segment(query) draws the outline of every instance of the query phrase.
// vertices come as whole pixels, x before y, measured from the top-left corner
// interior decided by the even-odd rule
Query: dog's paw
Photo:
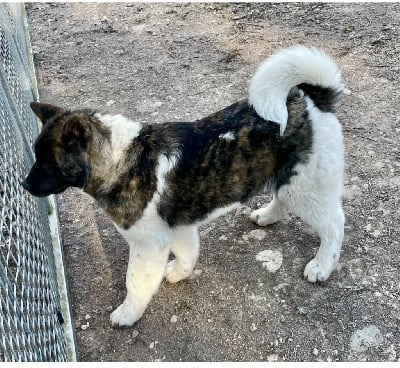
[[[110,317],[110,321],[113,327],[127,327],[131,326],[143,316],[143,312],[138,312],[135,308],[133,304],[126,299],[122,304],[111,313]]]
[[[176,261],[177,260],[173,260],[168,263],[166,267],[164,276],[169,283],[176,283],[184,279],[188,278],[191,274],[192,272],[188,270],[185,270],[181,267],[179,265]]]
[[[305,268],[304,273],[304,277],[310,282],[314,283],[318,281],[322,282],[327,280],[330,276],[333,270],[334,270],[334,266],[323,262],[319,260],[316,257],[309,262]]]
[[[252,211],[249,217],[250,220],[260,226],[266,226],[275,223],[280,220],[280,217],[276,216],[276,214],[272,213],[271,212],[268,208],[261,208],[257,210]]]

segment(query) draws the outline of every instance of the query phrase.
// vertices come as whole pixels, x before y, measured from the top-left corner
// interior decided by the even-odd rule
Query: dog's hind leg
[[[326,192],[314,192],[291,193],[290,200],[285,201],[290,211],[299,216],[315,230],[317,231],[321,241],[319,249],[315,257],[305,267],[304,276],[309,282],[326,281],[330,275],[336,268],[339,260],[344,233],[344,215],[342,209],[340,196],[334,195],[330,195]]]
[[[192,273],[198,258],[199,252],[199,238],[198,231],[196,226],[181,226],[176,228],[173,235],[173,239],[171,249],[176,258],[168,263],[165,272],[166,280],[171,283],[175,283],[190,276]]]
[[[339,260],[344,233],[344,217],[339,198],[337,203],[330,206],[315,209],[310,212],[302,213],[298,212],[305,222],[309,223],[317,232],[321,240],[320,246],[316,256],[306,265],[304,272],[304,276],[309,282],[323,281],[327,280],[332,272],[336,269]]]
[[[279,199],[274,192],[273,199],[266,207],[260,208],[256,210],[251,212],[250,216],[250,220],[260,226],[266,226],[277,222],[283,218],[287,212],[287,209],[285,203]]]

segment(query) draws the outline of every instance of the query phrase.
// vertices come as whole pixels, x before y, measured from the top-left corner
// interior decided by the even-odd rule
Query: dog
[[[111,315],[110,319],[113,326],[129,326],[139,320],[164,277],[172,284],[190,276],[195,266],[199,253],[198,226],[238,206],[255,195],[269,191],[274,197],[267,207],[254,210],[249,219],[262,227],[280,220],[289,211],[299,216],[316,230],[321,240],[317,254],[305,267],[304,276],[309,282],[326,281],[338,264],[344,232],[344,217],[341,200],[343,188],[344,152],[341,125],[333,114],[340,103],[343,90],[340,71],[334,61],[321,50],[298,45],[281,50],[262,63],[251,80],[249,98],[235,103],[205,118],[192,122],[172,122],[161,124],[146,124],[133,121],[121,115],[109,115],[87,110],[68,110],[50,104],[31,102],[31,108],[44,125],[34,145],[36,160],[22,186],[33,195],[39,197],[60,193],[69,187],[79,187],[94,198],[107,213],[130,247],[129,263],[126,278],[127,295],[124,301]],[[168,262],[170,251],[176,258]]]

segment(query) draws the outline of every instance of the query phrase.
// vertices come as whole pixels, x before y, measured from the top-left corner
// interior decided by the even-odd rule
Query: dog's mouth
[[[36,188],[33,186],[25,179],[25,180],[21,182],[22,187],[32,195],[36,197],[45,197],[54,194],[58,194],[64,191],[66,188],[61,188],[42,189]]]

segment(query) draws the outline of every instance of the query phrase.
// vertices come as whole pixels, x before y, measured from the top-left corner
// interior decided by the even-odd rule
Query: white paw
[[[334,265],[322,262],[316,258],[314,258],[309,262],[305,268],[304,273],[304,277],[310,282],[314,283],[318,281],[322,282],[327,280],[334,269]]]
[[[132,302],[127,299],[125,299],[124,303],[123,303],[111,313],[110,317],[110,321],[112,325],[118,327],[131,326],[142,317],[144,311],[138,312],[135,308]]]
[[[175,283],[187,278],[191,275],[191,271],[185,270],[181,267],[180,267],[176,261],[177,260],[173,260],[167,263],[164,275],[165,275],[166,280],[170,283]]]
[[[260,208],[260,209],[252,211],[249,217],[251,221],[255,223],[260,226],[266,226],[275,223],[280,219],[275,216],[272,215],[268,209],[269,208]]]

